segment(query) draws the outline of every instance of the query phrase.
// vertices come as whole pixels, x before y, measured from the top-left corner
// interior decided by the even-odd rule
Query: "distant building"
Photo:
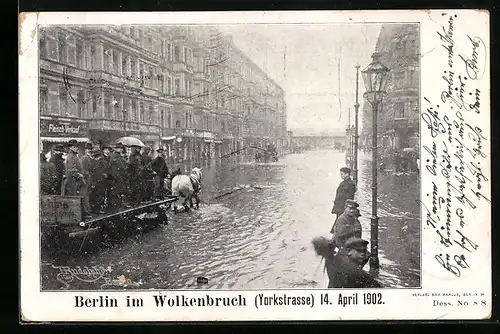
[[[379,106],[377,129],[380,144],[384,147],[391,147],[397,149],[402,149],[410,147],[415,148],[419,146],[419,131],[420,109],[419,103],[420,81],[420,33],[418,24],[387,24],[382,26],[376,47],[380,55],[380,61],[390,69],[386,97]],[[370,105],[365,99],[362,109],[363,128],[360,143],[369,149],[372,133],[372,110]]]

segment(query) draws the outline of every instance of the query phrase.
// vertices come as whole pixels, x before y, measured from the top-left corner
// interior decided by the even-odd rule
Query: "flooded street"
[[[314,252],[310,241],[317,236],[329,237],[334,216],[330,213],[336,189],[340,181],[339,168],[345,165],[345,153],[329,150],[319,150],[285,156],[277,163],[265,164],[243,163],[239,165],[227,162],[203,170],[204,176],[200,209],[169,216],[169,223],[149,232],[126,240],[113,248],[104,248],[95,254],[61,263],[42,262],[42,289],[60,289],[63,285],[57,279],[58,269],[51,266],[89,267],[98,265],[109,269],[109,277],[113,280],[119,278],[127,284],[108,288],[152,289],[248,289],[293,288],[326,288],[328,280],[319,257]],[[418,175],[379,175],[380,279],[386,287],[418,287],[420,283],[420,232],[419,207],[415,202],[420,197]],[[367,155],[360,153],[360,181],[356,199],[360,204],[363,238],[370,241],[371,183],[371,163]],[[104,281],[86,283],[73,279],[67,289],[99,289]],[[207,277],[208,284],[198,285],[195,280],[200,276]]]

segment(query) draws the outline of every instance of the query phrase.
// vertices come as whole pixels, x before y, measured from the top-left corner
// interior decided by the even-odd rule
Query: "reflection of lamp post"
[[[379,105],[386,93],[385,91],[387,83],[389,69],[378,60],[379,55],[376,51],[372,56],[373,59],[366,69],[362,71],[362,74],[366,89],[364,96],[371,105],[372,107],[372,193],[372,206],[371,229],[371,237],[370,241],[371,247],[370,270],[375,271],[379,268],[378,247],[378,228],[377,205],[377,119],[377,114]]]

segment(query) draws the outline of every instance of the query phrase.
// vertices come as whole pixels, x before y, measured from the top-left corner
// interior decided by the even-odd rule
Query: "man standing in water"
[[[340,173],[342,180],[337,189],[333,207],[331,213],[336,215],[335,221],[344,213],[346,200],[351,199],[349,200],[354,200],[354,196],[356,191],[356,185],[350,176],[351,170],[347,167],[343,167],[340,169]]]

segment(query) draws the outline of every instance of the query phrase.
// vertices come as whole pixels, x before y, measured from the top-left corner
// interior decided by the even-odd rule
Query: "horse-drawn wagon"
[[[60,251],[81,251],[83,247],[92,244],[98,246],[107,241],[115,239],[121,239],[140,231],[147,231],[161,224],[167,224],[167,213],[171,204],[178,198],[170,197],[158,201],[143,203],[130,208],[123,208],[115,212],[103,214],[85,219],[83,215],[83,197],[77,196],[45,195],[41,195],[40,202],[40,211],[41,235],[42,245]]]

